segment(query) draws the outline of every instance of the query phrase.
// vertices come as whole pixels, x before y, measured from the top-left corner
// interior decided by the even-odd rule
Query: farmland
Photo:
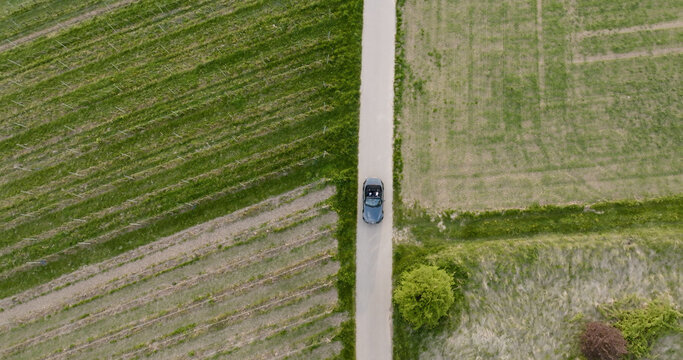
[[[13,45],[0,53],[0,180],[0,297],[8,297],[92,263],[98,262],[210,219],[355,166],[355,137],[344,136],[356,131],[360,41],[359,2],[329,1],[212,1],[188,2],[170,0],[112,4],[111,8],[91,17],[84,16],[109,3],[95,1],[81,2],[40,1],[30,6],[8,5],[0,20],[4,34]],[[30,33],[58,26],[59,31],[27,40]],[[81,21],[64,20],[84,15]]]
[[[606,321],[597,306],[633,296],[644,302],[662,299],[681,311],[681,213],[683,206],[683,166],[679,159],[683,138],[680,78],[683,49],[682,9],[680,2],[665,0],[631,1],[583,0],[442,1],[429,2],[405,0],[399,10],[400,27],[397,46],[395,184],[398,191],[393,272],[395,288],[404,273],[424,264],[433,265],[453,276],[455,304],[435,328],[416,328],[394,308],[394,359],[549,359],[580,358],[578,336],[587,321]],[[674,330],[654,342],[652,358],[679,359],[682,353],[680,332]]]
[[[330,208],[329,197],[334,194],[334,188],[316,184],[299,188],[276,197],[188,229],[135,250],[85,268],[62,281],[56,280],[40,291],[28,291],[20,296],[21,303],[3,304],[0,356],[4,359],[88,359],[109,357],[170,359],[175,358],[259,358],[268,359],[313,357],[320,358],[333,356],[341,351],[341,343],[334,339],[341,322],[347,320],[347,314],[337,311],[338,294],[334,285],[340,263],[336,261],[337,243],[334,236],[338,216]]]
[[[355,219],[355,186],[362,2],[329,0],[301,1],[224,0],[62,1],[6,1],[0,8],[0,214],[0,358],[188,358],[267,358],[332,357],[353,352],[353,228],[346,218]]]
[[[681,2],[667,0],[633,1],[582,0],[446,1],[425,2],[407,0],[402,10],[401,65],[398,70],[402,83],[397,115],[403,165],[401,191],[404,204],[436,211],[448,209],[474,211],[527,207],[531,205],[583,203],[623,199],[648,199],[680,193],[683,189],[680,155],[682,134],[681,119],[683,112],[680,88],[681,58],[683,51],[683,27]]]

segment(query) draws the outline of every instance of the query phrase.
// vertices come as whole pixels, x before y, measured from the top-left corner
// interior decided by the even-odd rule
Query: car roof
[[[382,186],[382,181],[378,178],[368,178],[365,180],[365,184],[368,185],[377,185]]]

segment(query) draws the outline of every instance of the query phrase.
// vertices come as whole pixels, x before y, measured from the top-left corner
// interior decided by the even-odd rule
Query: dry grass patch
[[[680,261],[683,251],[679,228],[644,228],[644,229],[589,235],[573,235],[569,236],[547,235],[526,238],[453,245],[430,258],[433,262],[471,264],[470,277],[464,291],[467,310],[453,320],[457,327],[427,341],[429,349],[421,354],[421,358],[430,359],[468,358],[497,359],[561,358],[578,356],[578,336],[583,321],[601,319],[597,306],[632,294],[645,298],[665,297],[679,308],[683,307],[683,293],[680,286],[683,276],[683,267]],[[680,346],[672,344],[670,340],[663,340],[654,347],[657,353],[668,354],[661,359],[675,359],[681,357]]]

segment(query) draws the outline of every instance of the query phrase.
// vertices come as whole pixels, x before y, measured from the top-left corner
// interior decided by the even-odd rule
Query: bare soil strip
[[[587,31],[583,31],[575,34],[576,41],[588,37],[600,36],[618,34],[623,34],[644,31],[651,31],[662,30],[675,29],[683,27],[683,19],[679,19],[674,21],[655,24],[642,25],[625,28],[615,29],[610,29]]]
[[[675,55],[683,53],[683,47],[678,47],[674,48],[664,48],[658,49],[637,51],[626,53],[589,56],[580,58],[575,57],[572,62],[575,64],[591,63],[601,61],[607,61],[627,59],[639,57],[653,57],[671,55]]]
[[[76,24],[117,8],[118,8],[129,4],[137,0],[122,0],[120,2],[105,6],[105,7],[93,10],[57,24],[53,26],[30,34],[18,39],[0,45],[0,52],[1,52],[26,42],[31,41],[39,37]]]
[[[235,220],[267,204],[279,204],[284,195],[214,220],[201,224],[137,249],[131,251],[99,264],[90,265],[74,273],[62,277],[45,285],[30,290],[20,295],[4,299],[0,302],[0,306],[6,309],[0,314],[0,328],[13,325],[20,321],[32,318],[34,313],[43,311],[47,308],[59,308],[81,294],[90,292],[118,278],[138,273],[149,267],[194,251],[219,240],[232,237],[241,232],[267,222],[285,217],[289,214],[305,209],[330,197],[335,192],[331,186],[322,190],[310,193],[274,209],[262,212],[243,219]],[[59,290],[36,298],[35,293],[41,294],[61,284],[79,281]],[[6,308],[22,298],[33,298],[28,301],[10,308]],[[308,186],[293,191],[287,194],[305,191]]]

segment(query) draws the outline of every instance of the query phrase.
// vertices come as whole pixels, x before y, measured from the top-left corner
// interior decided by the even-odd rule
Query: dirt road
[[[359,182],[356,268],[356,357],[360,360],[373,360],[392,359],[391,295],[392,283],[392,239],[393,217],[392,208],[393,196],[392,175],[394,49],[396,14],[394,0],[365,0],[364,5],[362,42],[362,60],[358,178]],[[361,219],[362,183],[367,177],[377,177],[382,179],[385,188],[384,219],[379,225],[366,225]]]

